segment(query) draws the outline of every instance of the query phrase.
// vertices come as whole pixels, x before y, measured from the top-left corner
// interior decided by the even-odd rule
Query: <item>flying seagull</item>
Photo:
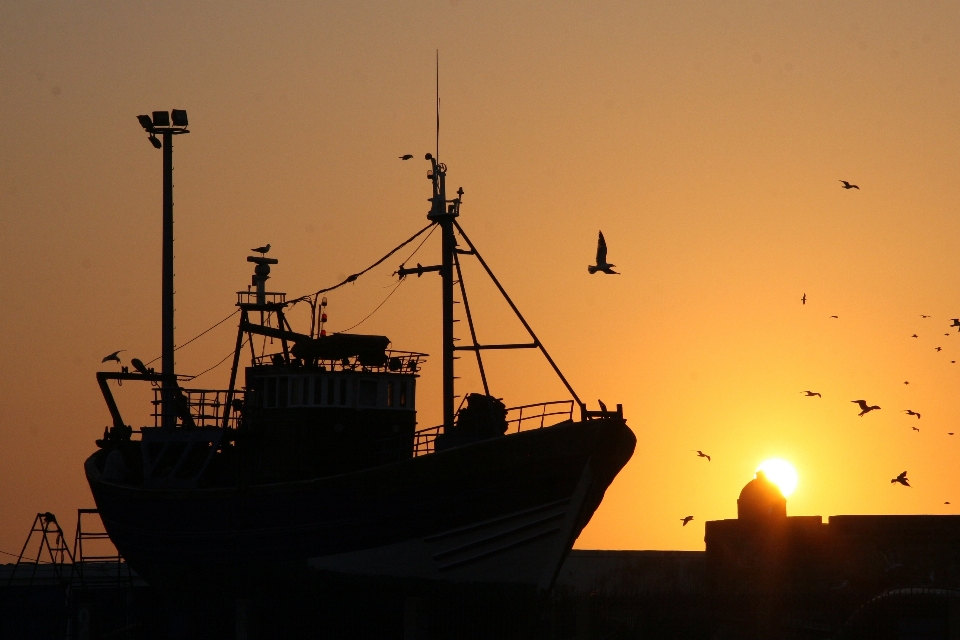
[[[708,455],[699,450],[696,451],[698,457],[706,458],[710,463],[712,457]]]
[[[267,245],[252,249],[251,250],[251,251],[259,253],[263,256],[266,253],[270,251],[271,245],[268,243]]]
[[[805,305],[806,299],[806,294],[804,293],[801,299],[802,304]]]
[[[955,326],[958,327],[958,331],[960,331],[960,319],[956,318],[953,318],[950,326],[953,327]]]
[[[907,385],[909,384],[909,381],[904,381],[904,384]]]
[[[916,334],[912,334],[911,338],[918,338],[918,335]]]
[[[843,184],[842,183],[842,188],[847,189],[861,189],[857,185],[849,183],[849,182],[844,180],[840,180]]]
[[[799,392],[804,394],[809,397],[810,397],[814,396],[823,398],[822,397],[822,396],[819,392],[815,392],[808,390],[807,390]]]
[[[921,418],[921,414],[918,413],[912,410],[908,409],[903,411],[908,415],[915,416],[919,419]]]
[[[838,316],[837,315],[833,315],[831,316],[830,317],[830,318],[837,319],[838,319]]]
[[[608,274],[615,275],[619,273],[612,270],[615,265],[606,262],[607,256],[607,246],[602,231],[599,233],[596,257],[596,265],[588,265],[588,272],[591,274],[595,274],[599,271]]]
[[[920,317],[926,319],[924,318],[928,318],[931,316],[927,315],[924,315],[922,313]]]
[[[908,487],[912,486],[909,483],[907,476],[907,471],[904,471],[895,478],[890,481],[892,483],[898,483],[904,486]]]
[[[681,520],[683,524],[681,525],[685,527],[688,523],[694,519],[694,517],[692,516],[687,516],[681,519]]]
[[[953,436],[954,434],[954,432],[948,432],[949,437],[950,436]]]
[[[862,400],[854,400],[850,402],[858,404],[862,411],[858,414],[860,418],[867,413],[873,410],[878,410],[882,408],[875,405],[869,407],[866,401],[861,399]]]
[[[950,503],[951,502],[947,501],[943,503],[946,505],[949,505]]]
[[[105,363],[109,361],[114,361],[120,364],[121,360],[118,354],[121,352],[126,350],[118,350],[103,358],[101,363]]]
[[[413,155],[411,154],[406,154],[399,157],[401,160],[405,161],[413,158]]]
[[[910,428],[913,428],[911,429],[916,431],[918,432],[921,430],[918,427],[914,426]]]
[[[942,347],[939,346],[934,349],[938,352],[942,350]]]

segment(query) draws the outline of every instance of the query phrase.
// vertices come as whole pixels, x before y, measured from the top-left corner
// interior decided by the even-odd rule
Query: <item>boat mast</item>
[[[153,111],[152,116],[138,115],[139,122],[149,134],[149,140],[155,148],[162,149],[163,161],[163,207],[162,240],[162,296],[161,405],[161,427],[172,428],[176,426],[176,396],[177,384],[175,370],[174,312],[173,189],[173,150],[172,139],[174,135],[189,133],[186,110],[173,109],[172,113],[165,111]],[[158,133],[163,140],[157,138]]]
[[[443,423],[445,432],[454,426],[454,380],[454,299],[453,256],[456,244],[454,236],[454,221],[459,215],[460,197],[447,201],[445,189],[446,166],[428,153],[425,158],[432,163],[432,170],[428,177],[433,185],[432,207],[426,218],[437,223],[440,227],[442,240],[441,248],[442,258],[439,270],[442,278],[442,334],[443,406]],[[463,193],[460,189],[458,196]]]

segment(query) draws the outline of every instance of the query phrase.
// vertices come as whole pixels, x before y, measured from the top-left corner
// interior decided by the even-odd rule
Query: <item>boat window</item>
[[[369,407],[377,405],[377,400],[378,384],[376,380],[362,380],[359,382],[358,395],[358,404],[361,406],[365,406]]]
[[[335,392],[335,381],[333,377],[327,378],[327,405],[331,406],[334,404]]]
[[[268,377],[266,380],[266,389],[264,406],[272,408],[277,406],[277,377]]]
[[[399,385],[399,403],[398,403],[400,407],[407,407],[407,381],[401,381]]]
[[[347,405],[348,392],[349,380],[345,379],[340,379],[340,405]]]
[[[290,405],[295,406],[300,404],[301,398],[300,392],[301,390],[301,378],[297,377],[292,377],[290,380]]]
[[[277,398],[279,407],[284,408],[288,406],[288,395],[289,379],[286,377],[280,377],[278,380]]]
[[[388,379],[387,384],[387,388],[386,401],[387,407],[394,407],[394,381]]]
[[[321,400],[321,383],[322,379],[319,377],[311,377],[309,404],[319,405]]]

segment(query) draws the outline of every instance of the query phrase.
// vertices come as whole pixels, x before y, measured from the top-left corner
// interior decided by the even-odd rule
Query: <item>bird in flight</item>
[[[912,486],[909,483],[907,476],[907,471],[904,471],[895,478],[890,481],[892,483],[898,483],[904,486],[908,487]]]
[[[915,416],[919,419],[921,418],[921,414],[918,413],[912,410],[908,409],[903,411],[908,415]]]
[[[914,426],[910,428],[913,428],[911,429],[916,431],[918,432],[921,430],[918,427]]]
[[[401,160],[405,161],[413,158],[413,155],[411,154],[406,154],[399,157]]]
[[[958,327],[958,331],[960,331],[960,319],[956,318],[953,318],[950,326],[953,327],[955,326]]]
[[[259,253],[263,256],[264,255],[268,252],[269,252],[271,246],[272,245],[268,244],[267,245],[252,249],[251,250],[251,251]]]
[[[921,314],[920,318],[927,318],[931,317],[929,315],[925,315]]]
[[[806,294],[804,293],[801,299],[802,304],[805,305],[806,299]]]
[[[837,315],[833,315],[831,316],[830,317],[830,318],[837,319],[838,319],[838,316]]]
[[[918,338],[918,335],[916,334],[912,334],[911,338]]]
[[[857,185],[849,183],[849,182],[844,180],[840,180],[843,184],[842,183],[842,188],[847,189],[861,189]]]
[[[708,455],[699,450],[696,451],[698,457],[706,458],[710,463],[712,457]]]
[[[904,381],[905,386],[906,385],[909,385],[909,381]]]
[[[948,432],[949,437],[950,436],[953,436],[954,434],[954,432]]]
[[[947,501],[943,503],[946,505],[949,505],[950,503],[951,502]]]
[[[882,408],[875,405],[869,407],[866,401],[861,399],[862,400],[854,400],[850,402],[858,404],[862,411],[858,414],[860,418],[867,413],[873,410],[878,410]]]
[[[681,520],[684,527],[691,521],[695,518],[692,516],[687,516],[681,519]]]
[[[126,350],[118,350],[108,355],[102,359],[102,363],[105,363],[109,361],[114,361],[120,364],[121,360],[118,354],[121,352]]]
[[[822,395],[818,392],[815,392],[808,390],[807,390],[799,392],[804,394],[808,397],[816,396],[817,397],[821,397],[822,399]]]
[[[613,275],[619,274],[611,269],[616,265],[607,263],[607,246],[601,230],[599,233],[596,257],[596,265],[588,265],[588,271],[591,275],[600,272]]]
[[[939,346],[934,349],[938,352],[942,350],[942,347]]]

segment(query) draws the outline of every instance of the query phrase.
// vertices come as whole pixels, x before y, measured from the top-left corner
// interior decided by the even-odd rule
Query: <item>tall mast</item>
[[[446,167],[430,154],[426,154],[426,159],[432,162],[432,172],[428,176],[433,185],[432,207],[427,217],[440,226],[442,239],[441,249],[442,257],[440,268],[442,283],[442,343],[443,397],[443,423],[445,432],[454,426],[454,403],[455,382],[454,367],[454,281],[453,272],[455,243],[454,232],[454,220],[459,214],[460,197],[447,201],[445,187]]]

